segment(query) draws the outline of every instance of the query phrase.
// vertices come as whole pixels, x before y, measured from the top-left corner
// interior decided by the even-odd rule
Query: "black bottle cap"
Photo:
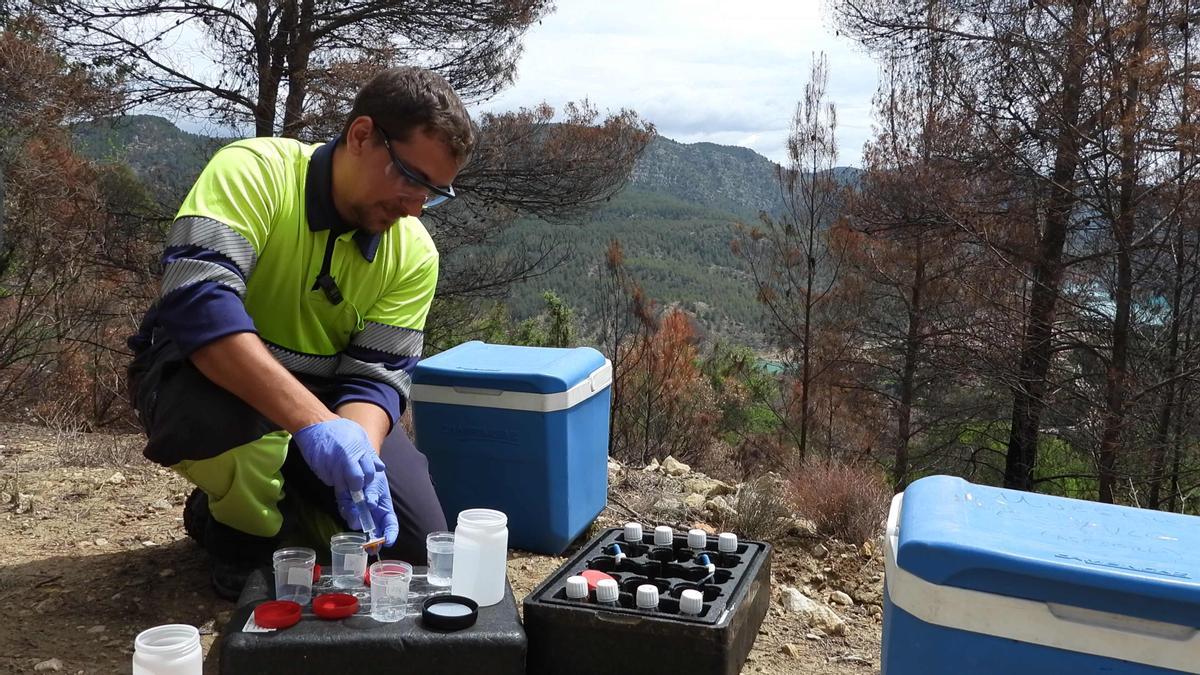
[[[422,623],[426,628],[444,631],[457,631],[474,625],[478,616],[478,604],[473,600],[462,596],[452,595],[437,595],[427,598],[422,604]]]

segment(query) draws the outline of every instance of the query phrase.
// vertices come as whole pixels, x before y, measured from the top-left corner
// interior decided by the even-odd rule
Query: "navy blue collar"
[[[332,168],[334,151],[339,139],[335,139],[323,145],[315,150],[310,160],[306,178],[305,193],[307,216],[310,230],[314,232],[332,229],[339,235],[356,228],[352,225],[344,222],[334,206],[332,194]],[[358,229],[354,234],[354,239],[367,262],[373,262],[380,242],[381,235],[374,235]]]

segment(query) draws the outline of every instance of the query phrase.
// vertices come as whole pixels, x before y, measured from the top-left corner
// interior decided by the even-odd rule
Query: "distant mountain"
[[[208,160],[229,139],[220,139],[184,132],[164,118],[148,115],[132,115],[101,120],[75,126],[74,137],[82,154],[98,161],[128,164],[145,184],[168,205],[173,200],[181,200]]]
[[[626,188],[590,216],[572,227],[525,220],[507,232],[500,245],[517,249],[552,238],[569,243],[574,255],[566,265],[515,289],[508,299],[513,316],[523,318],[540,311],[543,290],[555,290],[588,317],[596,275],[609,241],[619,239],[624,245],[627,267],[651,297],[662,304],[679,305],[695,314],[703,326],[719,335],[754,344],[761,336],[761,318],[746,271],[730,250],[734,222],[754,220],[761,211],[778,212],[780,202],[775,163],[749,149],[708,143],[682,144],[667,138],[655,138],[641,157]],[[81,152],[97,160],[127,163],[162,201],[172,207],[182,198],[210,156],[229,139],[218,139],[185,132],[159,116],[134,115],[78,126],[74,132]],[[839,180],[854,181],[858,170],[838,168]]]
[[[697,204],[744,217],[753,217],[761,211],[776,212],[781,203],[776,176],[776,164],[748,148],[707,143],[684,144],[659,136],[648,147],[634,169],[630,186],[645,192],[666,194],[688,203]]]

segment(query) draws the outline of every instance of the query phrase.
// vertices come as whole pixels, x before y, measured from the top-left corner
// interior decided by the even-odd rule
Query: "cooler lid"
[[[605,365],[607,359],[598,351],[589,347],[571,348],[546,348],[491,344],[471,340],[419,362],[413,373],[413,384],[454,387],[467,387],[529,393],[548,394],[565,392],[584,381]]]
[[[896,560],[899,567],[931,583],[1041,601],[1058,603],[1191,626],[1200,625],[1200,517],[1134,508],[977,485],[956,477],[934,476],[916,481],[905,490],[900,516]]]

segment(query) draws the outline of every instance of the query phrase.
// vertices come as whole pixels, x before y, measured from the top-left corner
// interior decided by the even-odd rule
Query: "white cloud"
[[[783,160],[788,126],[809,74],[813,54],[824,50],[830,63],[829,99],[839,107],[840,164],[858,165],[862,145],[870,133],[871,98],[877,82],[876,65],[845,39],[835,35],[822,4],[811,0],[692,0],[605,0],[559,0],[557,10],[528,32],[515,85],[478,108],[497,112],[546,102],[557,108],[569,101],[587,98],[601,110],[633,109],[655,124],[661,134],[682,142],[704,141],[749,147],[777,161]]]

